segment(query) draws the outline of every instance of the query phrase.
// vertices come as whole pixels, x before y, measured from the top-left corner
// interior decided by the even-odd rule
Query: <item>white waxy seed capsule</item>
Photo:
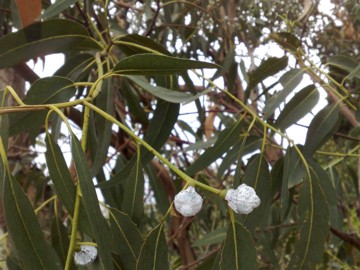
[[[174,204],[175,208],[179,213],[185,217],[189,217],[193,216],[199,212],[202,206],[203,200],[201,196],[196,192],[194,187],[190,186],[187,189],[183,190],[176,195],[174,200]]]
[[[81,245],[80,248],[80,250],[74,253],[74,258],[75,264],[80,265],[86,265],[94,261],[95,261],[96,258],[98,254],[98,251],[96,247],[94,246],[85,245]]]
[[[260,199],[253,188],[245,184],[241,184],[236,190],[233,189],[229,189],[226,194],[225,199],[228,203],[229,207],[235,212],[239,214],[248,214],[250,213],[256,208],[260,205]]]

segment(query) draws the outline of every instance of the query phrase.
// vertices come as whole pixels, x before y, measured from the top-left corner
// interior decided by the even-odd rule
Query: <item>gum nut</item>
[[[185,217],[189,217],[193,216],[199,212],[202,206],[203,200],[201,196],[196,192],[194,187],[190,186],[185,190],[183,190],[176,195],[174,200],[174,204],[175,208],[179,213]]]
[[[241,184],[236,190],[232,189],[229,189],[226,194],[225,198],[227,201],[230,208],[235,212],[241,214],[248,214],[250,213],[256,208],[260,205],[260,199],[253,188],[245,184]]]
[[[83,245],[81,247],[80,245],[80,250],[74,253],[74,260],[75,264],[80,265],[86,265],[94,261],[95,261],[96,258],[98,254],[98,251],[96,247],[95,246]]]

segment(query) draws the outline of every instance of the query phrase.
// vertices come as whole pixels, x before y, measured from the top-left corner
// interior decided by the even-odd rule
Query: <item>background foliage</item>
[[[357,1],[331,1],[332,9],[325,12],[321,8],[324,1],[204,1],[121,1],[72,0],[58,1],[4,1],[0,2],[0,63],[2,83],[0,117],[1,189],[2,269],[274,269],[353,269],[360,267],[359,140],[359,36],[360,6]],[[248,215],[237,215],[228,208],[222,191],[242,184],[253,186],[261,200],[261,206]],[[172,208],[173,198],[188,184],[194,185],[204,199],[203,209],[193,218],[184,218]],[[27,60],[46,61],[44,55],[63,52],[65,62],[51,77],[41,78],[25,64]],[[97,245],[98,258],[86,266],[74,266],[73,255],[82,245]],[[294,126],[301,130],[293,137]]]

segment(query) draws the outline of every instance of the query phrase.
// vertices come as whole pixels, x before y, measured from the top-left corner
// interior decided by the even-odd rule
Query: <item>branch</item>
[[[360,251],[360,239],[355,233],[349,234],[343,232],[332,227],[330,227],[330,231],[335,235],[345,242],[348,243],[353,246],[358,250]]]

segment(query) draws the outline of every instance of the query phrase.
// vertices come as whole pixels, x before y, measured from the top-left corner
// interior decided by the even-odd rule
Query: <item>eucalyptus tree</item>
[[[30,85],[27,91],[8,80],[2,89],[0,114],[1,194],[5,222],[1,241],[10,244],[4,255],[4,267],[11,269],[74,269],[78,267],[93,269],[306,269],[339,267],[343,269],[357,267],[360,247],[359,230],[359,123],[357,27],[359,5],[349,0],[343,8],[335,1],[333,10],[325,13],[312,1],[220,1],[95,1],[19,1],[1,1],[0,69],[11,70]],[[51,77],[41,78],[25,64],[29,60],[44,61],[44,55],[64,53],[65,62]],[[301,146],[288,132],[310,115],[310,124],[302,125],[304,142]],[[320,92],[327,95],[326,105],[319,110],[315,107],[323,98]],[[13,138],[27,138],[24,146]],[[26,150],[15,156],[13,149]]]

